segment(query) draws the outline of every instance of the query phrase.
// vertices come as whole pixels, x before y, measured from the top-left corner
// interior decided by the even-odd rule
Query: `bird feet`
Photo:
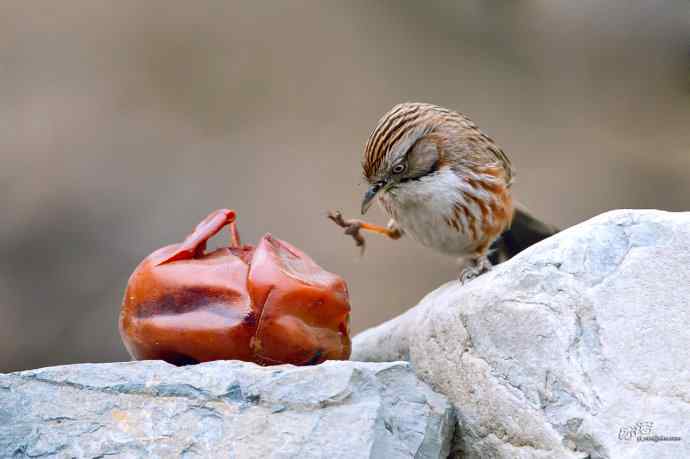
[[[467,283],[471,280],[489,271],[492,266],[490,260],[485,256],[481,256],[476,258],[472,258],[469,262],[462,267],[458,276],[459,282],[463,285]]]
[[[329,211],[327,217],[340,227],[345,228],[344,233],[352,237],[355,241],[357,247],[360,247],[363,254],[365,247],[365,240],[360,231],[364,223],[360,220],[352,219],[344,219],[340,211],[333,212]]]

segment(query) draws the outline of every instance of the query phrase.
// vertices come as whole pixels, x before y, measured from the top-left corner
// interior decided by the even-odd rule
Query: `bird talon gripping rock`
[[[349,318],[350,307],[347,286],[342,278],[324,270],[302,251],[268,234],[255,246],[241,245],[235,222],[235,212],[223,209],[210,213],[183,242],[159,249],[144,259],[129,278],[120,315],[120,333],[126,348],[134,359],[161,359],[177,365],[225,359],[251,361],[265,365],[288,363],[299,365],[316,364],[331,359],[348,360],[350,353]],[[206,253],[206,242],[226,226],[231,228],[231,245]]]

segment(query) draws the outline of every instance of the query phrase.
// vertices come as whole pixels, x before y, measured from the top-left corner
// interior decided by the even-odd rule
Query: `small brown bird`
[[[555,233],[557,229],[536,220],[512,201],[511,188],[515,173],[508,156],[467,117],[454,111],[427,103],[404,103],[395,106],[379,120],[366,145],[362,164],[364,175],[370,186],[362,202],[362,214],[366,213],[376,198],[391,219],[386,228],[359,220],[345,220],[339,212],[329,213],[330,218],[356,240],[358,246],[364,248],[363,230],[382,234],[396,240],[406,233],[424,246],[461,259],[459,280],[463,283],[491,268],[490,256],[494,262],[504,261],[530,245]]]

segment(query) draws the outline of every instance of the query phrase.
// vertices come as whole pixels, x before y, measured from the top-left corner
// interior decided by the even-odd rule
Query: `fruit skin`
[[[131,275],[124,295],[119,324],[122,340],[130,355],[137,360],[160,359],[179,365],[209,361],[234,359],[254,362],[264,365],[290,363],[298,365],[316,364],[328,360],[347,360],[350,354],[349,317],[350,307],[347,286],[342,278],[324,270],[299,249],[268,234],[264,236],[256,247],[240,245],[235,226],[235,213],[227,208],[210,213],[183,242],[159,249],[143,260]],[[205,254],[206,242],[228,224],[232,227],[234,243]]]

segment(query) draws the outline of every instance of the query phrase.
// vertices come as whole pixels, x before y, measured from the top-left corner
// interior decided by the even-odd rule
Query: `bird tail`
[[[517,203],[515,210],[511,226],[492,245],[489,258],[493,265],[506,261],[527,248],[559,232],[558,228],[552,225],[547,224],[537,219],[533,216],[522,206]]]

